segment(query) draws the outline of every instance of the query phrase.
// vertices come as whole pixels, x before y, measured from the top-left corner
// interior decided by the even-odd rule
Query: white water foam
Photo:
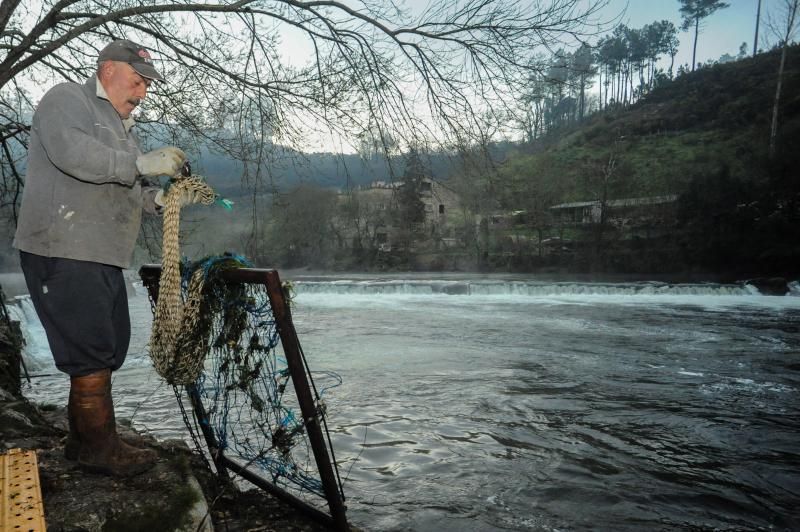
[[[37,315],[30,297],[26,296],[16,296],[7,307],[11,319],[20,322],[25,345],[23,349],[23,358],[28,372],[35,372],[53,368],[52,357],[44,329]]]
[[[295,281],[294,286],[298,293],[373,294],[396,294],[417,295],[434,294],[459,295],[483,295],[548,296],[577,295],[624,296],[703,295],[726,296],[760,295],[755,287],[747,285],[726,285],[705,283],[691,284],[669,284],[657,282],[629,283],[547,283],[528,281],[445,280],[343,280],[332,281]]]

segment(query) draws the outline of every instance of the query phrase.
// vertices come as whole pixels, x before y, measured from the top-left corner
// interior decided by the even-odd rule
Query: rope
[[[184,177],[178,173],[164,197],[162,267],[159,283],[159,292],[149,347],[149,352],[157,373],[170,384],[192,384],[200,374],[207,349],[207,338],[203,335],[192,334],[199,317],[204,278],[202,270],[197,270],[190,280],[187,301],[183,301],[181,287],[181,266],[179,242],[180,220],[180,210],[184,203],[199,203],[210,205],[216,200],[213,190],[197,176]]]

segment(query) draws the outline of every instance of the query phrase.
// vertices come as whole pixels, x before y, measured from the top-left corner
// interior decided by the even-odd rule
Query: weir
[[[457,280],[415,279],[381,280],[347,279],[345,280],[296,280],[295,285],[299,293],[327,293],[356,295],[361,294],[387,294],[420,295],[437,294],[458,296],[463,295],[503,295],[539,297],[544,296],[600,295],[641,296],[737,296],[760,295],[759,290],[754,286],[747,284],[687,283],[642,282],[636,283],[601,283],[549,282],[522,280]]]

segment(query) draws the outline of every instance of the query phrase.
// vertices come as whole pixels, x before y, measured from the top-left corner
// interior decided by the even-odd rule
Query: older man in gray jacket
[[[111,372],[122,367],[130,341],[130,320],[122,268],[129,268],[143,212],[157,213],[160,188],[149,184],[147,177],[176,174],[186,158],[182,150],[170,146],[142,154],[132,130],[131,113],[145,97],[153,80],[163,81],[145,48],[128,40],[116,40],[99,53],[97,74],[83,85],[68,83],[58,84],[44,95],[33,117],[26,180],[15,239],[31,298],[46,332],[57,368],[70,376],[69,422],[70,430],[64,454],[87,470],[118,476],[137,474],[154,464],[155,452],[129,445],[117,436],[111,393]]]

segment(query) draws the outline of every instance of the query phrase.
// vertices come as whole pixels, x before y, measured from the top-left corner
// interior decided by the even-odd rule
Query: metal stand
[[[192,407],[207,445],[208,449],[216,468],[218,474],[224,481],[228,481],[229,477],[223,457],[222,451],[219,446],[210,424],[207,414],[203,405],[198,391],[193,384],[186,386],[186,391],[192,405]]]

